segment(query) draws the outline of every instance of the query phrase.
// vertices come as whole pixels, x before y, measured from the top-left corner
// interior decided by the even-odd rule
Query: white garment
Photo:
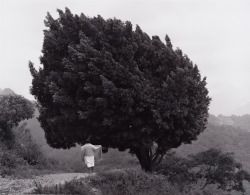
[[[89,143],[81,147],[81,157],[82,161],[84,161],[84,157],[87,156],[94,156],[95,160],[99,160],[98,161],[102,160],[102,147],[103,146],[99,145],[96,146]]]
[[[88,168],[93,167],[94,167],[94,156],[84,156],[84,160],[86,165],[87,165]]]

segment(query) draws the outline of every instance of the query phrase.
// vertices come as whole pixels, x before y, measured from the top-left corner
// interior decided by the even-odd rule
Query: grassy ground
[[[50,186],[44,187],[40,186],[36,186],[36,189],[31,193],[38,194],[58,194],[62,193],[67,194],[83,194],[90,195],[94,194],[113,195],[119,194],[120,195],[130,195],[134,194],[143,195],[153,195],[157,194],[168,195],[166,194],[176,195],[181,194],[177,188],[169,184],[165,178],[159,175],[146,173],[136,168],[131,169],[115,169],[111,171],[106,171],[87,178],[77,180],[73,180],[62,185]]]
[[[74,179],[68,182],[63,185],[45,186],[37,185],[32,194],[67,194],[104,195],[156,195],[156,194],[163,195],[238,195],[241,193],[233,192],[225,192],[216,188],[215,186],[210,186],[206,189],[202,190],[198,188],[194,188],[190,190],[182,190],[181,192],[179,186],[177,185],[170,184],[165,176],[153,173],[144,173],[141,169],[135,168],[125,169],[116,169],[96,174],[87,178],[79,179]]]

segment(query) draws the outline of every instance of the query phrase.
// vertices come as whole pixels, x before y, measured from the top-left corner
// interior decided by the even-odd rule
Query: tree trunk
[[[140,148],[137,148],[135,152],[136,155],[140,163],[142,169],[147,172],[152,172],[153,169],[152,164],[152,157],[150,155],[150,151],[148,150],[151,150],[143,147]]]
[[[139,147],[134,150],[134,151],[140,163],[142,169],[147,172],[152,172],[156,166],[160,163],[164,155],[157,152],[157,149],[153,155],[153,153],[151,148]]]

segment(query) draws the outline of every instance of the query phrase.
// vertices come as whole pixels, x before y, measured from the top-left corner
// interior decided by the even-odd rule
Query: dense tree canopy
[[[44,39],[41,60],[42,67],[37,71],[31,62],[29,63],[31,73],[33,77],[31,92],[35,97],[40,105],[40,122],[45,131],[46,138],[51,147],[62,148],[68,148],[73,146],[77,143],[81,144],[90,136],[93,143],[101,144],[105,147],[119,148],[121,150],[130,149],[130,152],[135,153],[144,169],[149,170],[160,161],[162,156],[170,148],[177,147],[182,143],[189,143],[196,138],[205,128],[210,100],[206,86],[206,79],[201,77],[198,69],[180,49],[174,50],[168,35],[165,39],[166,45],[158,37],[153,35],[152,39],[137,26],[134,31],[131,22],[123,22],[117,19],[104,20],[101,16],[90,18],[83,15],[73,15],[67,7],[65,12],[58,10],[59,18],[54,20],[48,12],[45,22],[47,28],[44,32]]]
[[[12,127],[17,126],[19,122],[25,119],[28,119],[32,117],[34,112],[34,105],[29,101],[23,97],[18,95],[13,94],[9,95],[0,95],[0,141],[4,142],[8,142],[12,140],[13,138]]]

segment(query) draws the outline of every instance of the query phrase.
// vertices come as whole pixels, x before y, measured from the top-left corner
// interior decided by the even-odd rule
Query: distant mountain
[[[247,103],[240,107],[234,110],[233,109],[233,113],[235,113],[237,115],[241,115],[250,114],[250,102]]]
[[[250,132],[250,115],[248,114],[244,114],[246,115],[238,116],[234,115],[228,116],[219,115],[219,116],[210,115],[208,119],[208,122],[215,125],[230,125],[236,127],[238,127],[244,129],[249,132]]]
[[[215,148],[220,149],[225,152],[232,152],[235,154],[235,158],[241,163],[246,170],[250,172],[250,152],[249,154],[250,148],[250,133],[244,129],[230,125],[216,125],[209,123],[205,131],[199,135],[197,140],[192,142],[192,144],[184,144],[180,147],[174,150],[180,155],[185,156],[206,150],[210,148]]]
[[[0,89],[0,95],[7,95],[14,94],[16,93],[12,90],[8,88],[4,88],[6,89],[1,90],[3,89]]]

